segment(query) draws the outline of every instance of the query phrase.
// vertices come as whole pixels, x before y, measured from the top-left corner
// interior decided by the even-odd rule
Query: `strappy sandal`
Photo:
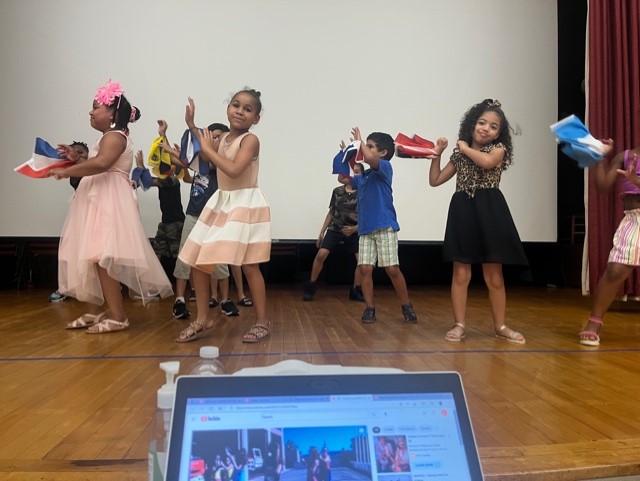
[[[99,334],[115,332],[124,330],[129,327],[129,322],[127,318],[122,321],[118,321],[113,319],[105,318],[90,327],[85,331],[89,334]]]
[[[202,322],[197,320],[191,322],[187,327],[180,332],[179,337],[175,339],[175,342],[181,343],[185,343],[193,341],[203,337],[207,334],[207,332],[213,328],[213,322],[209,326],[209,321]]]
[[[250,329],[243,337],[242,340],[243,343],[257,343],[262,340],[266,338],[270,335],[270,326],[262,324],[254,324]]]
[[[92,314],[88,313],[84,314],[66,325],[65,329],[71,330],[76,329],[83,329],[98,324],[105,315],[106,317],[106,311],[98,314]]]
[[[603,323],[602,319],[594,316],[590,316],[588,320],[587,326],[590,323],[598,325],[598,332],[592,329],[587,329],[587,327],[582,331],[579,333],[580,341],[579,339],[580,344],[591,347],[595,347],[599,346],[600,342],[599,331]]]
[[[501,326],[495,334],[498,339],[506,340],[508,342],[515,344],[521,345],[525,344],[526,340],[522,334],[514,330],[509,328],[511,332],[510,334],[503,334],[503,331],[507,328],[506,324]]]
[[[250,298],[246,297],[241,298],[238,303],[241,306],[245,307],[249,307],[253,306],[253,302]]]
[[[451,329],[445,334],[444,339],[450,342],[459,342],[465,338],[465,325],[459,323],[455,323]]]

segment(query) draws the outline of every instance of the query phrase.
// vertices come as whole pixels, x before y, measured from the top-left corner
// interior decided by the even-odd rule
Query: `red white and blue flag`
[[[36,139],[34,152],[32,158],[15,168],[14,171],[31,178],[42,178],[47,177],[49,171],[58,167],[66,168],[75,163],[75,162],[60,157],[56,148],[52,147],[48,142],[38,137]]]
[[[363,161],[363,156],[361,148],[361,141],[353,141],[347,145],[344,149],[338,152],[333,160],[333,166],[332,173],[344,175],[350,177],[354,175],[354,167],[356,163]]]

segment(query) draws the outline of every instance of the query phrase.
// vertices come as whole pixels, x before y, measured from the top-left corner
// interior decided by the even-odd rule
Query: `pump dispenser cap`
[[[160,409],[172,409],[173,407],[175,397],[176,387],[174,379],[179,370],[180,365],[179,361],[173,361],[167,362],[160,363],[160,368],[165,371],[166,381],[164,385],[157,391],[157,407]]]
[[[218,358],[219,356],[219,348],[215,346],[202,346],[200,349],[199,354],[201,358],[205,358],[209,359]]]

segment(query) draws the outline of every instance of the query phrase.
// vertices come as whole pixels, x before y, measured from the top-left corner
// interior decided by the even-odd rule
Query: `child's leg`
[[[500,328],[505,324],[506,318],[506,294],[501,264],[492,263],[482,264],[484,280],[488,289],[490,302],[492,310],[492,316],[496,330]]]
[[[358,267],[360,274],[361,286],[365,302],[366,307],[374,307],[373,298],[373,288],[374,290],[372,275],[375,266],[368,264],[360,264]]]
[[[196,311],[195,322],[202,324],[203,326],[207,326],[207,321],[209,317],[209,296],[212,280],[210,273],[194,268],[191,271],[192,280],[196,295]]]
[[[354,279],[353,286],[356,287],[361,286],[362,278],[361,280],[362,275],[361,271],[358,268],[359,254],[355,253],[356,264],[356,268],[354,272]]]
[[[409,304],[409,297],[405,279],[398,265],[394,265],[385,267],[385,270],[390,279],[395,290],[403,305]]]
[[[620,287],[632,272],[634,267],[616,263],[610,262],[607,267],[599,282],[595,293],[594,300],[589,320],[580,335],[580,340],[594,341],[599,340],[598,337],[602,323],[602,319],[616,296]]]
[[[312,283],[316,282],[322,270],[324,263],[328,257],[330,251],[325,248],[320,248],[317,253],[315,257],[312,265],[312,269],[310,279]]]
[[[471,278],[471,265],[454,261],[453,268],[451,290],[452,307],[455,323],[465,327],[466,323],[466,309],[468,292],[468,288]]]
[[[266,310],[266,292],[264,280],[258,264],[242,265],[243,271],[247,279],[248,286],[252,294],[254,302],[256,317],[256,322],[243,336],[242,341],[246,343],[256,343],[269,336],[271,327],[270,323],[267,319]]]
[[[229,277],[225,277],[227,278],[221,279],[218,282],[220,290],[220,294],[221,300],[225,300],[229,299],[229,292],[230,288],[229,287],[230,283],[229,281]]]
[[[244,284],[242,274],[242,267],[235,265],[229,265],[233,276],[234,282],[239,300],[245,299],[246,297],[244,290]]]
[[[111,318],[117,321],[124,321],[126,317],[120,283],[119,281],[109,276],[105,268],[96,265],[98,274],[104,298],[111,313]]]
[[[211,275],[208,273],[195,268],[191,270],[192,280],[196,295],[196,308],[197,310],[195,320],[190,323],[188,327],[180,332],[179,336],[175,342],[187,342],[195,340],[203,336],[205,332],[213,327],[213,319],[209,319],[209,301],[210,283]]]
[[[524,343],[525,339],[523,335],[518,332],[513,330],[506,326],[506,294],[502,269],[502,265],[497,263],[487,263],[482,265],[484,279],[488,289],[491,306],[495,332],[500,337],[515,343]]]
[[[253,298],[256,316],[256,324],[261,324],[268,326],[266,311],[266,291],[264,279],[259,268],[259,264],[251,264],[247,265],[243,265],[242,269],[246,277],[248,286],[252,294]]]
[[[210,280],[210,292],[209,297],[218,300],[218,294],[219,280],[214,277],[216,276],[211,275]],[[223,287],[220,281],[220,288],[222,292]],[[226,298],[223,293],[221,299],[226,299]],[[227,285],[227,296],[228,294],[228,283]]]

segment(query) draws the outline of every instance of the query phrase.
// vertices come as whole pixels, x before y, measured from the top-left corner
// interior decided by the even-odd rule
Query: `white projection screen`
[[[188,95],[196,99],[196,121],[201,127],[215,121],[226,122],[226,102],[232,92],[247,86],[261,90],[264,108],[262,118],[254,130],[261,142],[260,185],[272,207],[272,236],[274,240],[313,240],[318,236],[336,180],[330,166],[341,139],[348,140],[351,127],[359,126],[362,132],[415,133],[433,140],[444,135],[450,140],[448,155],[455,144],[460,118],[469,106],[485,98],[498,98],[516,131],[514,165],[503,174],[502,187],[523,241],[535,242],[556,241],[556,145],[548,126],[557,120],[557,41],[556,0],[126,0],[3,0],[0,4],[0,46],[2,69],[0,80],[0,127],[2,172],[0,237],[59,237],[73,190],[66,181],[28,179],[13,172],[13,168],[30,157],[36,136],[54,143],[83,140],[92,145],[100,134],[90,128],[88,114],[96,88],[110,78],[121,82],[129,99],[142,110],[142,119],[130,128],[135,148],[147,152],[156,132],[156,119],[168,120],[170,141],[178,141],[184,129],[184,109]],[[448,204],[455,187],[455,179],[435,189],[428,186],[429,160],[394,158],[393,188],[401,241],[442,241]],[[160,215],[157,191],[138,192],[141,215],[148,235],[153,237]],[[185,184],[182,195],[185,208],[189,189]]]

